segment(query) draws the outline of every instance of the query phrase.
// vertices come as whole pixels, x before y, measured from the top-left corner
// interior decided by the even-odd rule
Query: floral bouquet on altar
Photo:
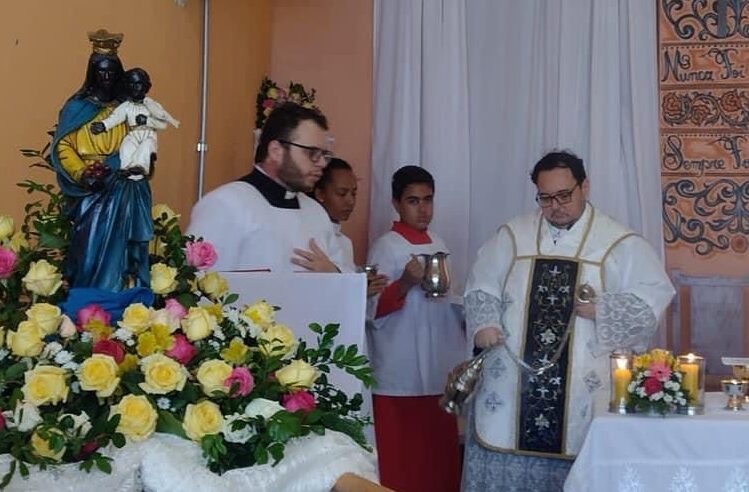
[[[264,77],[256,98],[256,119],[255,128],[259,129],[263,128],[265,121],[275,107],[285,102],[292,102],[300,105],[306,108],[316,108],[315,101],[316,91],[313,89],[307,91],[302,84],[289,82],[288,88],[284,89],[278,86],[277,83],[267,77]]]
[[[669,350],[654,349],[649,352],[636,356],[633,364],[632,379],[627,388],[629,395],[628,409],[637,412],[656,413],[662,415],[673,412],[679,407],[686,405],[690,396],[683,386],[683,375],[679,368],[677,361]]]
[[[232,469],[282,461],[286,443],[297,437],[325,433],[328,429],[342,432],[366,449],[363,427],[370,421],[358,414],[363,399],[359,393],[350,398],[327,381],[331,367],[338,367],[370,386],[374,383],[367,359],[355,346],[334,345],[339,325],[309,326],[318,336],[314,348],[298,340],[290,327],[275,322],[274,307],[262,300],[243,306],[234,306],[239,297],[230,293],[225,278],[207,270],[216,262],[216,253],[210,243],[181,234],[177,215],[163,204],[153,207],[155,237],[150,247],[151,289],[135,289],[131,302],[119,310],[94,297],[87,303],[69,289],[60,272],[68,243],[67,222],[62,213],[62,199],[53,186],[27,182],[20,184],[32,192],[42,192],[48,198],[27,205],[27,216],[20,230],[9,217],[0,216],[0,343],[0,452],[13,460],[0,485],[0,489],[8,485],[16,472],[28,476],[30,464],[44,468],[62,463],[79,463],[82,470],[112,471],[112,461],[107,452],[134,442],[145,442],[156,432],[169,433],[197,443],[210,469],[219,474]]]

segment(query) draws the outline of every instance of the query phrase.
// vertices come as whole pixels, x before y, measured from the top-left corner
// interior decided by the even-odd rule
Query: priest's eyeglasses
[[[333,157],[333,152],[318,147],[310,146],[305,145],[290,141],[284,140],[277,140],[282,144],[294,146],[305,150],[310,160],[314,163],[317,163],[322,157],[327,165]]]
[[[572,197],[574,190],[580,185],[577,182],[572,188],[567,190],[563,190],[553,194],[537,194],[536,199],[537,203],[543,208],[546,208],[552,206],[553,202],[556,201],[558,205],[566,205],[572,201]]]

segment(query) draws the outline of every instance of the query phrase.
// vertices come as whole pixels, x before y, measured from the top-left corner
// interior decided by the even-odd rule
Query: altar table
[[[596,403],[593,420],[581,450],[571,470],[564,487],[565,492],[597,492],[601,491],[626,492],[665,491],[704,492],[749,492],[749,455],[747,444],[749,436],[749,409],[737,412],[724,409],[726,398],[722,393],[707,393],[705,414],[696,416],[670,415],[665,417],[636,415],[617,415],[608,412],[608,401],[601,400]]]

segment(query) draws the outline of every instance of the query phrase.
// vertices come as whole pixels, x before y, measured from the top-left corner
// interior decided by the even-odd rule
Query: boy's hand
[[[379,294],[385,289],[388,283],[388,276],[381,274],[369,273],[367,280],[367,297],[371,297]]]
[[[414,286],[420,284],[424,275],[424,269],[417,257],[412,254],[411,259],[406,265],[400,280],[400,284],[404,293]]]

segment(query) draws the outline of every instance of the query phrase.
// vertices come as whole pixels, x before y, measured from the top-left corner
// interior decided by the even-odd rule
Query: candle
[[[698,385],[700,368],[699,364],[695,362],[695,357],[692,353],[684,358],[688,361],[680,363],[680,369],[683,373],[682,388],[689,393],[689,403],[694,405],[698,400]]]
[[[630,370],[625,367],[620,366],[615,369],[613,374],[614,384],[614,402],[618,403],[621,402],[628,403],[629,397],[627,388],[632,378],[632,374]],[[621,361],[617,359],[617,366],[621,362],[626,365],[626,360]]]

